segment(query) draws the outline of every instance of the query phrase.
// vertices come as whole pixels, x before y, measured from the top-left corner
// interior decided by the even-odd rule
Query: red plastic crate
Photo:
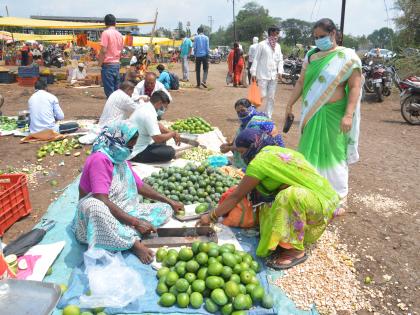
[[[19,85],[21,86],[30,87],[34,87],[34,86],[36,82],[39,78],[40,77],[34,77],[26,78],[18,77],[17,80]]]
[[[7,229],[14,223],[21,218],[29,214],[32,210],[29,198],[29,194],[27,184],[27,179],[25,174],[5,174],[0,176],[0,236],[2,236]]]

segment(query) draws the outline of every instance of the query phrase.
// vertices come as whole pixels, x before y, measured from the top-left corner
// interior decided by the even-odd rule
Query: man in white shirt
[[[104,107],[102,114],[99,121],[99,126],[102,128],[107,125],[114,122],[128,119],[137,107],[139,107],[139,104],[134,102],[132,98],[131,99],[134,89],[135,85],[129,81],[125,81],[121,83],[119,89],[111,94],[107,100]]]
[[[258,45],[258,37],[253,37],[253,44],[250,46],[248,54],[248,68],[247,66],[248,72],[248,77],[249,85],[251,82],[251,74],[250,70],[255,56]]]
[[[162,91],[166,93],[168,97],[170,102],[172,101],[172,98],[170,94],[161,82],[157,81],[157,79],[156,74],[152,72],[148,72],[145,76],[145,79],[138,83],[134,90],[133,95],[132,97],[134,101],[138,101],[141,99],[144,101],[148,101],[152,94],[157,91]]]
[[[165,142],[173,138],[176,144],[180,145],[180,138],[179,134],[168,129],[158,122],[158,116],[162,116],[168,106],[170,101],[167,95],[164,91],[157,91],[152,94],[149,102],[142,103],[140,108],[136,109],[129,120],[134,126],[138,128],[139,136],[131,157],[131,161],[145,163],[157,163],[168,162],[175,157],[175,151],[172,147],[165,144]]]
[[[29,110],[30,116],[30,123],[29,127],[30,133],[34,133],[50,129],[59,132],[59,127],[56,122],[64,119],[64,114],[61,108],[60,109],[58,98],[52,94],[47,91],[47,83],[39,79],[35,84],[35,93],[29,98],[28,103]]]
[[[79,63],[77,69],[74,69],[72,73],[72,78],[70,83],[73,85],[77,83],[82,83],[86,79],[87,73],[85,67],[86,66],[82,63]]]
[[[278,77],[281,77],[283,70],[283,57],[280,46],[277,42],[279,38],[280,29],[275,26],[268,28],[268,38],[258,44],[251,68],[251,78],[258,81],[262,97],[265,104],[265,112],[270,119],[273,113],[274,101]]]

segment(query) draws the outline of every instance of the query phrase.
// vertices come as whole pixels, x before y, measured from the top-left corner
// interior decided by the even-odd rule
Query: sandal
[[[306,261],[308,257],[309,256],[305,253],[302,257],[298,258],[296,258],[292,256],[286,254],[284,257],[292,262],[288,264],[277,264],[276,261],[277,259],[272,259],[271,255],[270,258],[266,260],[266,265],[271,268],[277,270],[285,270],[293,267]],[[278,257],[279,252],[276,256],[276,258],[278,258]]]

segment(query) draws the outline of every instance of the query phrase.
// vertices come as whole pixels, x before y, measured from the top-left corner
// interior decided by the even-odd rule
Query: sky
[[[158,27],[162,26],[171,29],[176,28],[179,20],[185,25],[190,22],[193,33],[201,23],[209,26],[209,16],[213,19],[213,31],[220,26],[227,26],[232,20],[232,0],[78,0],[64,1],[42,0],[7,0],[0,2],[0,15],[6,16],[5,6],[8,6],[9,16],[28,17],[32,15],[102,16],[110,12],[118,17],[136,18],[141,21],[153,19],[157,8],[159,13],[158,18]],[[392,21],[388,20],[385,8],[386,3],[390,20],[398,13],[393,8],[393,0],[347,0],[346,12],[345,33],[355,35],[369,34],[376,29],[383,27],[393,27]],[[256,0],[256,2],[268,9],[271,16],[278,17],[283,19],[294,18],[310,21],[315,21],[324,17],[329,17],[339,24],[341,11],[341,0]],[[236,13],[248,0],[236,0]],[[142,27],[140,33],[150,32],[150,27]]]

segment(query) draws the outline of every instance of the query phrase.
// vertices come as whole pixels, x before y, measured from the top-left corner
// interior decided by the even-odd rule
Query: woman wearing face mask
[[[274,122],[268,118],[266,114],[258,111],[256,109],[250,102],[248,99],[244,98],[238,100],[235,104],[235,110],[237,113],[240,124],[236,134],[237,135],[242,131],[248,128],[251,129],[257,129],[262,131],[272,136],[277,136],[277,131]],[[236,167],[241,169],[246,167],[246,165],[242,159],[240,153],[237,151],[233,141],[232,143],[228,143],[221,145],[220,149],[222,153],[233,152],[233,165]],[[282,138],[279,134],[277,137],[280,145],[284,147],[284,143]]]
[[[287,105],[286,112],[286,120],[292,113],[295,102],[302,96],[303,101],[300,122],[301,136],[298,149],[312,165],[318,169],[319,173],[328,179],[342,200],[340,214],[345,210],[346,197],[348,193],[348,165],[357,161],[359,157],[358,150],[359,125],[360,121],[360,101],[362,84],[361,67],[361,62],[354,50],[338,46],[336,42],[337,30],[333,21],[329,19],[322,19],[313,26],[313,35],[315,39],[316,48],[309,51],[306,55],[300,79],[298,81]]]
[[[130,164],[126,159],[130,156],[132,148],[136,142],[138,135],[137,129],[132,127],[129,123],[123,121],[111,126],[106,126],[93,144],[93,152],[86,160],[80,182],[79,189],[79,200],[73,226],[76,239],[82,243],[114,251],[131,250],[144,263],[150,263],[153,259],[153,252],[141,242],[142,237],[155,231],[155,228],[167,222],[172,215],[173,211],[177,211],[184,206],[159,194],[141,180],[132,169]],[[152,204],[140,204],[139,194],[160,202]]]
[[[229,213],[232,208],[255,189],[261,194],[273,200],[260,208],[259,216],[260,226],[260,240],[257,250],[257,255],[265,257],[272,253],[266,264],[277,269],[286,269],[296,265],[306,260],[305,247],[315,242],[322,234],[328,223],[333,217],[339,204],[339,197],[326,179],[320,175],[312,165],[306,161],[303,155],[293,150],[276,146],[273,138],[256,129],[246,129],[239,134],[235,141],[237,147],[248,166],[245,175],[234,192],[227,197],[216,209],[209,214],[202,215],[199,224],[208,225]]]

